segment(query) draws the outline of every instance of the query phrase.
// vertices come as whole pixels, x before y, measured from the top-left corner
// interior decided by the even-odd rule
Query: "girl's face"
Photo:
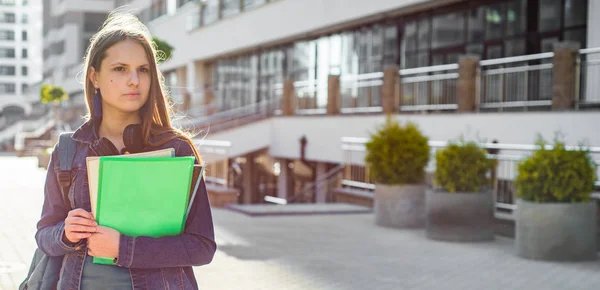
[[[117,43],[106,50],[105,57],[102,61],[99,72],[91,68],[90,79],[96,88],[100,90],[102,97],[102,110],[103,114],[109,113],[126,114],[136,113],[148,100],[151,78],[149,61],[142,45],[136,41],[132,40],[125,40]]]

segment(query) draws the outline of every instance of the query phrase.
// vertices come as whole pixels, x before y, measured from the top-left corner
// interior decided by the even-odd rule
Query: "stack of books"
[[[86,161],[92,213],[99,225],[113,228],[122,234],[135,237],[142,236],[157,237],[178,235],[182,233],[205,166],[194,164],[195,157],[174,157],[174,149],[170,148],[162,150],[133,154],[113,156],[87,157]],[[114,265],[113,258],[94,257],[94,263]]]

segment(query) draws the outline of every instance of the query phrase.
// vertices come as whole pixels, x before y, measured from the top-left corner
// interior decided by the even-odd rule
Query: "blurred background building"
[[[32,104],[37,100],[32,99],[26,94],[29,86],[38,82],[42,79],[42,24],[39,20],[42,14],[42,3],[38,0],[29,1],[25,0],[0,0],[0,131],[22,119],[35,118],[38,110],[45,110]],[[10,135],[17,133],[12,130]]]
[[[153,34],[174,47],[173,56],[161,65],[167,86],[179,112],[176,125],[198,132],[198,143],[208,165],[207,180],[213,187],[212,203],[273,203],[349,201],[364,204],[372,203],[372,184],[359,151],[366,137],[391,113],[396,119],[414,121],[432,141],[446,142],[461,137],[511,144],[533,144],[538,133],[550,139],[557,130],[565,133],[567,143],[574,144],[584,139],[592,145],[600,145],[600,135],[594,133],[591,126],[599,122],[600,31],[592,29],[599,25],[600,2],[589,0],[283,0],[116,0],[43,0],[43,69],[43,80],[23,95],[17,83],[13,98],[39,99],[39,84],[51,83],[63,86],[71,98],[61,108],[61,126],[48,126],[34,134],[22,125],[19,130],[0,133],[0,144],[25,154],[39,141],[57,136],[48,132],[76,129],[85,110],[81,78],[82,58],[90,38],[113,8],[125,6],[147,24]],[[16,11],[15,36],[19,36],[21,0],[1,0],[0,11]],[[512,204],[510,168],[505,178],[503,204]],[[17,41],[17,56],[21,50]]]

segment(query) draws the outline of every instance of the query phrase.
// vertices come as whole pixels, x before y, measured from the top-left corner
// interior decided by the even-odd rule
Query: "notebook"
[[[100,156],[91,156],[86,158],[87,171],[89,188],[91,209],[92,211],[92,215],[96,218],[96,205],[98,186],[98,177],[100,161]],[[159,150],[147,152],[133,154],[119,155],[119,157],[135,158],[138,157],[175,157],[175,152],[173,148],[168,148]]]
[[[112,228],[125,235],[134,237],[141,236],[157,237],[179,235],[183,231],[186,217],[189,209],[190,191],[193,177],[195,157],[152,157],[124,158],[120,156],[108,156],[100,158],[96,219],[99,225]],[[115,264],[111,258],[94,257],[94,264]]]

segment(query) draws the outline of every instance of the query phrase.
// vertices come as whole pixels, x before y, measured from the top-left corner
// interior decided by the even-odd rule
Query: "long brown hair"
[[[146,26],[139,21],[137,17],[130,13],[118,11],[113,11],[108,16],[102,27],[92,38],[85,57],[84,68],[84,90],[88,112],[87,121],[94,115],[93,97],[96,89],[88,76],[92,67],[98,73],[101,68],[101,62],[106,56],[107,49],[119,42],[125,40],[133,40],[141,44],[145,51],[150,67],[151,81],[148,100],[139,110],[141,120],[143,141],[145,146],[158,147],[176,138],[181,138],[189,143],[198,161],[202,163],[201,157],[190,136],[186,133],[172,126],[171,119],[173,112],[173,105],[167,95],[164,86],[164,78],[157,65],[157,50],[150,33]],[[151,142],[151,137],[161,136],[161,138],[154,138],[156,142]]]

